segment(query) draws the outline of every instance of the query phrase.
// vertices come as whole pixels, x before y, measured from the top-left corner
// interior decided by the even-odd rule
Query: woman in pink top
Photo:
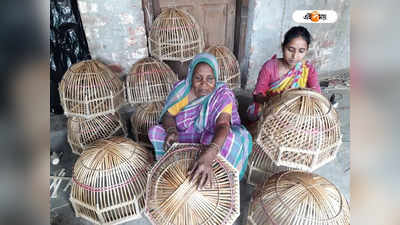
[[[284,37],[284,41],[282,45],[283,58],[277,58],[275,54],[269,60],[265,62],[260,71],[255,89],[253,93],[254,102],[248,107],[247,114],[250,121],[257,121],[261,115],[261,107],[263,103],[268,101],[268,98],[290,88],[310,88],[318,92],[321,92],[318,80],[317,72],[313,66],[309,61],[305,61],[304,58],[308,50],[311,39],[311,36],[307,29],[301,26],[296,26],[287,31]]]

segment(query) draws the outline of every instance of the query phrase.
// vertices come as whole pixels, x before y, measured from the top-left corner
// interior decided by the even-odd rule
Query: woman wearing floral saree
[[[269,97],[276,95],[290,88],[302,88],[307,87],[321,93],[321,90],[318,81],[318,75],[313,66],[310,62],[303,60],[308,50],[309,45],[311,41],[311,36],[307,29],[301,26],[292,27],[288,32],[286,32],[282,46],[283,58],[277,58],[276,54],[263,65],[260,71],[255,89],[253,93],[254,103],[250,105],[247,111],[248,119],[253,122],[258,120],[260,118],[262,109],[261,108],[263,103],[268,101]]]
[[[191,62],[186,79],[177,83],[169,95],[160,117],[161,124],[152,127],[149,131],[149,138],[154,146],[157,161],[174,142],[187,143],[200,143],[205,147],[197,160],[192,167],[190,173],[192,180],[198,180],[199,188],[201,188],[207,183],[211,181],[213,175],[211,165],[217,154],[219,153],[229,161],[240,173],[240,179],[242,178],[247,166],[247,160],[252,148],[252,139],[248,131],[242,126],[237,109],[237,104],[233,92],[222,82],[217,82],[219,73],[217,60],[213,55],[206,53],[200,53]]]

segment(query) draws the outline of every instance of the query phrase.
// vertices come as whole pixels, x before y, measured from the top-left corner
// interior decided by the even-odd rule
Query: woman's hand
[[[164,150],[167,151],[172,145],[173,144],[177,142],[178,140],[178,133],[174,132],[170,133],[168,133],[165,139],[164,144]]]
[[[166,134],[165,140],[164,141],[164,145],[163,147],[166,152],[172,144],[178,141],[178,130],[177,132],[175,117],[173,116],[168,112],[166,112],[163,117],[162,120],[162,125],[165,130]]]
[[[208,146],[206,150],[205,151],[201,153],[201,155],[198,160],[194,163],[190,171],[189,172],[189,176],[191,176],[190,181],[196,180],[197,178],[198,182],[198,189],[202,189],[203,188],[205,184],[209,183],[211,188],[214,185],[212,184],[214,175],[213,172],[212,168],[212,164],[217,155],[219,151],[219,149],[217,148]]]

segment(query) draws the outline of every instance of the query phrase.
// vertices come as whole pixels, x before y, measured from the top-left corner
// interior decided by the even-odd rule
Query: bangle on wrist
[[[172,126],[168,128],[167,128],[166,132],[167,134],[176,133],[177,135],[178,132],[176,127]]]

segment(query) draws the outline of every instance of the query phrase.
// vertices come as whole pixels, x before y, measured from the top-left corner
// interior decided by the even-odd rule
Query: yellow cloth
[[[187,94],[187,96],[182,99],[182,100],[178,102],[174,105],[168,109],[168,111],[172,116],[176,116],[187,104],[188,106],[189,101],[187,100],[189,100],[189,96]]]
[[[281,82],[279,85],[279,87],[275,89],[271,89],[271,92],[278,93],[283,91],[289,88],[293,83],[294,77],[292,76],[290,77],[288,77],[282,81]],[[304,88],[306,87],[308,77],[309,69],[304,63],[302,66],[303,67],[302,72],[301,78],[298,81],[299,87]]]
[[[227,105],[223,108],[222,112],[230,114],[232,114],[232,103],[231,103]]]
[[[301,88],[305,88],[307,84],[308,76],[309,72],[309,68],[305,65],[303,65],[303,71],[301,77],[299,81],[299,85]]]
[[[172,116],[176,116],[187,104],[188,106],[189,101],[187,100],[189,100],[188,96],[186,96],[180,101],[168,109],[168,111]],[[230,103],[223,108],[222,112],[229,113],[227,114],[232,114],[232,104]]]

